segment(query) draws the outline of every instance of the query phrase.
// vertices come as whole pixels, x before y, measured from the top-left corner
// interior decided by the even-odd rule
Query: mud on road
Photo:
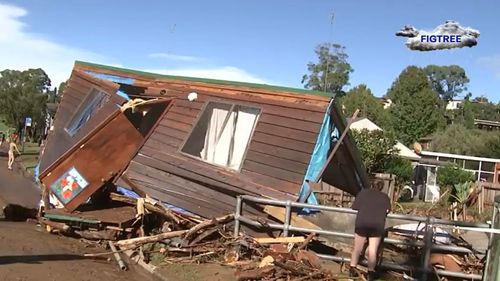
[[[127,271],[120,271],[111,255],[109,261],[106,257],[89,259],[83,257],[83,253],[94,253],[107,251],[74,239],[47,233],[45,229],[33,223],[0,221],[0,281],[37,281],[41,280],[48,281],[94,281],[98,280],[107,281],[121,280],[126,281],[138,280],[145,281],[154,280],[153,277],[138,267],[132,267]]]

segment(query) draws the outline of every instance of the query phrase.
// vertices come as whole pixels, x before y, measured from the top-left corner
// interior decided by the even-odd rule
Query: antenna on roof
[[[332,10],[330,21],[330,26],[328,42],[330,43],[332,40],[333,27],[333,23],[335,15],[335,14]],[[324,87],[324,92],[327,92],[327,83],[329,64],[329,60],[327,59],[325,72]],[[330,51],[329,49],[328,52]]]

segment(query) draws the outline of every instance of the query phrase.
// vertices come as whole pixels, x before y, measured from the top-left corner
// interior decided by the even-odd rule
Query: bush
[[[438,168],[438,172],[437,181],[439,186],[442,187],[453,188],[455,185],[464,183],[474,181],[474,175],[472,172],[466,171],[462,169],[455,164],[451,163],[447,163],[447,164],[443,166]]]
[[[355,143],[361,155],[362,160],[368,174],[384,172],[384,166],[386,162],[396,156],[397,156],[398,151],[395,147],[397,142],[394,137],[394,136],[389,133],[379,130],[370,131],[366,129],[356,130],[351,131]]]
[[[392,174],[396,176],[396,184],[399,186],[403,185],[407,183],[411,180],[413,169],[412,165],[410,160],[404,159],[396,155],[394,155],[384,163],[384,171],[387,173]]]

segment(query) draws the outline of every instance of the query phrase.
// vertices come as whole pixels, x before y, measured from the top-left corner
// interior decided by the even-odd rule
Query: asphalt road
[[[84,253],[106,252],[108,250],[74,239],[47,233],[45,229],[34,223],[24,222],[15,222],[0,220],[0,281],[37,281],[41,280],[48,281],[94,281],[98,280],[107,281],[114,281],[118,280],[127,281],[135,280],[148,281],[154,279],[138,267],[131,266],[130,270],[125,272],[120,271],[114,259],[105,257],[88,259],[83,257]],[[28,179],[13,171],[8,171],[5,157],[0,154],[0,205],[2,209],[7,204],[16,204],[30,208],[36,208],[40,198],[40,190]]]

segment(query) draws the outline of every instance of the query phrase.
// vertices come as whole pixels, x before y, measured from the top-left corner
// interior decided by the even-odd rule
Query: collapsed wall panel
[[[137,131],[126,117],[120,112],[115,112],[107,121],[104,125],[87,139],[84,139],[77,148],[72,151],[46,174],[40,178],[41,182],[63,203],[66,210],[71,211],[75,210],[79,205],[83,203],[96,191],[105,183],[120,173],[136,153],[143,141],[142,135]]]

